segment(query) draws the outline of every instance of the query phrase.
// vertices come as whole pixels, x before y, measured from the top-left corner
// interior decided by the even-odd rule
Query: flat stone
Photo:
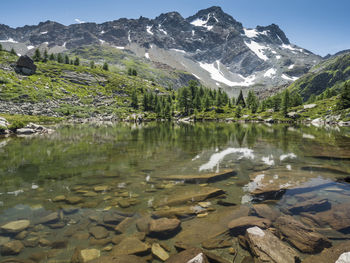
[[[169,263],[209,263],[208,259],[207,258],[201,249],[197,248],[190,248],[172,256],[166,261],[164,262]]]
[[[256,258],[258,262],[265,262],[288,263],[301,262],[297,252],[279,239],[275,236],[268,230],[263,230],[258,227],[253,227],[247,229],[246,235],[248,243],[249,248],[252,253]]]
[[[275,221],[274,226],[286,237],[287,241],[298,249],[302,252],[307,253],[320,253],[323,249],[331,246],[331,242],[324,236],[301,223],[302,222],[296,221],[292,216],[281,216]]]
[[[120,215],[116,213],[112,213],[108,212],[103,218],[104,223],[112,225],[116,225],[118,224],[125,219],[125,217]]]
[[[329,210],[331,207],[331,203],[326,199],[312,199],[303,202],[299,202],[290,207],[288,207],[288,210],[293,214],[299,214],[302,212],[317,212]]]
[[[224,258],[214,253],[208,251],[204,251],[205,256],[208,258],[209,262],[220,263],[232,263],[232,261],[227,260]]]
[[[16,134],[23,135],[27,135],[34,134],[36,131],[33,129],[25,128],[21,128],[16,130]]]
[[[116,233],[121,234],[125,232],[130,225],[134,220],[133,218],[127,217],[117,225],[114,229],[116,232]]]
[[[11,241],[2,245],[1,250],[1,255],[3,256],[16,255],[20,253],[24,247],[24,246],[21,241],[15,240],[17,241]]]
[[[40,219],[38,223],[41,224],[52,224],[60,220],[58,212],[54,212]]]
[[[100,250],[94,249],[87,249],[79,250],[81,249],[76,249],[73,255],[71,262],[74,263],[83,263],[90,262],[99,258],[100,256]]]
[[[212,182],[214,181],[226,179],[235,175],[235,172],[231,170],[225,170],[220,173],[197,174],[193,175],[173,175],[165,177],[160,178],[166,180],[179,180],[191,183],[199,183]]]
[[[110,256],[103,256],[99,258],[92,261],[90,262],[93,263],[147,263],[147,261],[143,258],[133,255],[124,255],[112,256],[108,255]]]
[[[149,251],[150,247],[144,243],[139,240],[138,238],[134,237],[130,237],[123,239],[120,243],[113,248],[112,253],[111,251],[112,256],[126,255],[139,254],[147,253]]]
[[[62,202],[66,200],[66,197],[64,195],[61,195],[54,197],[52,201],[55,202]]]
[[[0,236],[0,247],[4,244],[8,243],[10,240],[10,239],[11,238],[7,237]]]
[[[157,258],[163,261],[165,261],[169,258],[169,254],[157,243],[153,243],[151,249],[153,255]]]
[[[155,206],[173,206],[180,205],[184,204],[188,202],[197,202],[204,201],[207,199],[221,195],[225,193],[223,190],[217,188],[207,187],[197,187],[194,189],[188,190],[184,190],[180,191],[178,190],[172,193],[172,195],[164,199],[157,200],[155,203]]]
[[[82,195],[85,197],[95,197],[99,195],[95,192],[89,191],[85,193]]]
[[[73,197],[68,197],[66,198],[66,202],[69,204],[77,204],[82,202],[83,200],[82,198],[75,196],[71,196]]]
[[[177,230],[178,230],[181,224],[181,221],[177,219],[176,219],[160,218],[162,219],[151,220],[150,223],[149,232],[150,230],[150,235],[167,235],[171,234]]]
[[[97,192],[105,192],[109,190],[110,188],[110,187],[105,185],[103,186],[98,186],[94,187],[94,191]]]
[[[315,214],[312,218],[316,221],[318,225],[324,226],[329,225],[334,229],[338,231],[341,231],[346,230],[350,228],[350,216],[349,203],[345,203],[343,204],[337,205],[333,205],[331,209],[327,211],[322,212]]]
[[[138,230],[138,231],[142,232],[149,233],[149,225],[152,219],[148,216],[143,216],[145,217],[139,218],[136,222],[136,226]]]
[[[215,237],[206,240],[201,243],[202,247],[209,250],[215,249],[219,249],[224,248],[231,247],[233,244],[231,240],[227,240],[220,238]]]
[[[109,233],[107,229],[101,226],[94,226],[89,229],[90,234],[96,238],[97,239],[102,239],[108,237]]]
[[[161,209],[158,210],[153,212],[152,215],[156,217],[170,217],[168,218],[175,217],[182,218],[192,216],[196,214],[196,209],[193,207],[195,206],[183,206],[179,207],[172,207]]]
[[[122,208],[127,208],[131,206],[131,204],[127,199],[123,199],[118,201],[118,205]]]
[[[28,220],[17,220],[19,221],[14,221],[7,223],[6,224],[1,226],[1,230],[8,233],[18,233],[28,228],[30,224],[30,221]]]
[[[228,227],[232,233],[236,236],[237,235],[244,234],[246,230],[247,229],[252,227],[257,226],[264,229],[268,228],[271,224],[271,222],[269,219],[256,217],[254,216],[245,216],[247,217],[243,217],[235,219],[230,222],[229,221]]]

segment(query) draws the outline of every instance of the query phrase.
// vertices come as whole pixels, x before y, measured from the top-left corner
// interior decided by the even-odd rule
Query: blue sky
[[[177,11],[185,17],[195,14],[198,10],[215,5],[221,6],[225,12],[231,15],[246,27],[256,27],[256,25],[268,25],[272,23],[278,24],[286,34],[290,41],[317,54],[324,55],[346,49],[350,49],[350,21],[349,16],[350,0],[240,0],[176,0],[172,1],[162,0],[37,0],[1,0],[0,17],[0,23],[14,27],[37,24],[42,21],[51,20],[67,25],[76,23],[75,19],[99,23],[124,17],[131,18],[137,18],[141,16],[153,18],[164,12]]]

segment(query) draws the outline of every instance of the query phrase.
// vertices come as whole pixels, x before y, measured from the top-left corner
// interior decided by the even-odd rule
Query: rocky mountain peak
[[[290,42],[288,38],[286,37],[285,33],[281,30],[279,26],[275,24],[272,24],[268,26],[257,26],[257,31],[261,33],[265,32],[276,41],[278,42],[276,43],[280,42],[280,44],[290,44]]]

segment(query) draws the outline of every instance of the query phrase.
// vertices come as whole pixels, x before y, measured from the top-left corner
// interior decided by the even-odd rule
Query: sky
[[[350,0],[219,0],[140,0],[58,0],[1,0],[0,17],[0,23],[15,27],[27,25],[35,25],[42,21],[51,20],[67,25],[77,23],[81,21],[100,23],[121,18],[138,18],[142,16],[150,18],[154,18],[162,13],[176,11],[186,18],[194,14],[201,9],[207,8],[214,5],[221,6],[224,11],[248,28],[254,28],[258,25],[264,26],[274,23],[280,26],[292,43],[309,50],[319,55],[333,54],[344,49],[350,49],[350,21],[349,16]]]

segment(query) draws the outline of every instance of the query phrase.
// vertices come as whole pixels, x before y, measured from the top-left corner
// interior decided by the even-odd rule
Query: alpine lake
[[[287,256],[280,262],[295,262],[287,255],[292,255],[304,262],[322,262],[340,257],[331,249],[346,246],[350,250],[350,141],[350,128],[333,126],[321,127],[302,125],[223,123],[189,124],[164,123],[128,124],[61,124],[54,127],[55,133],[48,135],[0,138],[0,262],[92,262],[163,262],[172,256],[172,262],[187,262],[174,259],[181,250],[199,247],[211,262],[254,262],[254,256],[262,261],[269,249],[264,240],[255,240],[249,233],[257,232],[270,238],[281,253],[285,250]]]

